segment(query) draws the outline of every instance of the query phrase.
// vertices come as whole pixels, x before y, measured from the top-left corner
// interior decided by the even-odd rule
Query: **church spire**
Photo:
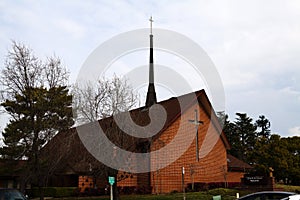
[[[150,24],[150,50],[149,67],[149,82],[147,94],[146,101],[146,107],[149,107],[156,103],[157,103],[156,92],[155,93],[154,80],[154,72],[153,55],[153,43],[152,26],[152,21],[153,23],[152,15],[150,19],[149,18]]]

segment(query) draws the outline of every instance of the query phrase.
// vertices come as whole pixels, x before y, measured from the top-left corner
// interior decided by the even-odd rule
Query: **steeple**
[[[146,107],[149,107],[156,103],[157,103],[156,92],[155,93],[154,78],[154,72],[153,55],[153,43],[152,26],[152,21],[153,23],[152,15],[150,19],[149,18],[150,24],[150,50],[149,67],[149,82],[147,94],[146,101]]]

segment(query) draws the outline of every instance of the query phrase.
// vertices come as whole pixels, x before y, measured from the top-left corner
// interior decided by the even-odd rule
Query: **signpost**
[[[113,185],[115,182],[115,177],[108,176],[110,177],[108,177],[109,179],[108,180],[110,184],[110,196],[111,198],[109,199],[113,200]]]

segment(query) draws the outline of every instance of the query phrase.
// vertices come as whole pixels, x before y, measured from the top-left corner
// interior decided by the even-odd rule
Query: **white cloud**
[[[289,131],[289,136],[300,136],[300,126],[295,126],[297,127],[290,128]]]
[[[85,33],[85,30],[83,26],[82,26],[78,23],[73,20],[68,19],[64,18],[62,19],[60,19],[55,23],[58,29],[62,29],[61,30],[66,32],[66,34],[70,35],[75,39],[79,39],[83,37]]]

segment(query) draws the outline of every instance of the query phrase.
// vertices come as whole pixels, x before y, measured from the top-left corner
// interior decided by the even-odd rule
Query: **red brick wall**
[[[199,126],[198,133],[198,140],[199,150],[204,147],[203,142],[206,136],[206,132],[209,132],[208,143],[211,143],[215,137],[218,137],[215,145],[212,149],[208,149],[207,155],[196,162],[196,143],[195,138],[190,145],[179,158],[169,165],[156,171],[151,172],[150,180],[153,193],[168,193],[172,191],[182,191],[182,167],[185,167],[184,184],[185,188],[188,183],[197,182],[207,183],[218,182],[225,182],[225,173],[227,176],[227,180],[235,181],[230,174],[227,173],[227,162],[226,149],[214,126],[210,124],[210,120],[208,116],[202,108],[195,104],[195,106],[192,106],[186,111],[163,132],[160,137],[153,141],[151,148],[152,151],[162,148],[173,140],[177,133],[180,125],[186,134],[181,139],[176,146],[176,148],[169,152],[166,156],[175,158],[176,154],[180,148],[184,149],[183,145],[187,137],[194,137],[196,133],[195,126],[187,121],[194,118],[195,113],[194,110],[197,109],[200,114],[200,120],[204,122],[204,124]],[[147,180],[147,178],[143,179],[142,174],[136,174],[131,178],[126,179],[118,183],[119,186],[133,186],[140,187],[140,180]],[[151,156],[151,165],[156,166],[157,161],[162,155]]]
[[[123,179],[122,180],[118,182],[118,186],[122,187],[127,186],[137,186],[137,175],[135,174],[133,174],[127,178]],[[119,175],[124,173],[120,172],[119,171]]]
[[[185,167],[185,171],[184,182],[186,187],[188,183],[197,182],[204,182],[208,183],[213,182],[224,182],[224,175],[227,170],[227,166],[226,149],[220,137],[216,144],[208,154],[197,162],[196,159],[196,144],[194,139],[191,145],[183,155],[177,160],[165,168],[155,171],[151,173],[151,184],[153,188],[153,193],[166,193],[174,190],[178,191],[182,191],[182,167]],[[199,140],[199,150],[201,147],[209,127],[210,121],[208,116],[201,107],[196,106],[192,106],[179,118],[169,127],[164,132],[159,138],[153,142],[152,151],[162,146],[162,144],[168,144],[174,137],[177,133],[180,122],[186,132],[187,137],[194,136],[196,133],[194,125],[188,122],[189,119],[194,119],[194,110],[197,109],[200,114],[200,120],[205,123],[198,128]],[[212,137],[209,138],[213,140],[213,137],[218,136],[215,128],[213,126],[210,133]],[[152,164],[158,158],[152,157]],[[176,146],[179,150],[181,147],[181,143]],[[172,151],[169,156],[174,156]],[[195,171],[192,176],[191,171]]]
[[[81,192],[85,192],[86,189],[93,188],[94,186],[93,177],[91,176],[79,176],[78,179],[78,187],[80,191]]]
[[[236,182],[241,182],[241,177],[242,179],[245,173],[243,172],[228,172],[227,177],[227,181],[229,182],[233,182],[238,183]]]

